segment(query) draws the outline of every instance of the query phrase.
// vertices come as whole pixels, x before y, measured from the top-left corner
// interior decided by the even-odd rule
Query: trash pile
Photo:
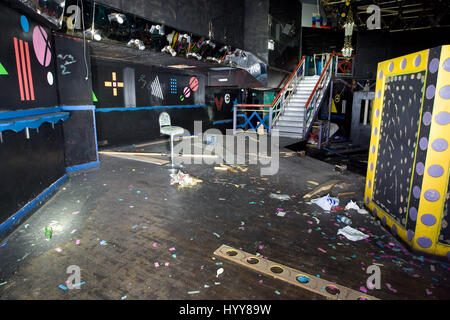
[[[330,211],[333,207],[335,207],[339,205],[339,199],[337,198],[332,198],[328,193],[327,196],[321,197],[322,198],[313,199],[309,202],[316,204],[326,211]]]
[[[171,183],[169,184],[173,185],[178,184],[178,187],[181,188],[192,187],[198,185],[198,183],[202,183],[204,181],[203,180],[193,177],[189,174],[188,173],[184,173],[180,170],[175,174],[171,174]]]

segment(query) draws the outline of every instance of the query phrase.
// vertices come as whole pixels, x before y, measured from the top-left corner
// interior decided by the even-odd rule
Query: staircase
[[[281,137],[289,137],[299,139],[303,139],[305,132],[305,106],[319,78],[318,74],[317,76],[306,76],[298,83],[297,87],[286,106],[284,107],[284,111],[273,128],[278,130]]]

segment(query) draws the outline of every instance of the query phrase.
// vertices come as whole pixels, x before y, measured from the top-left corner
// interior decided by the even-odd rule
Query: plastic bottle
[[[339,215],[337,216],[338,220],[339,221],[345,224],[350,225],[352,224],[352,220],[349,218],[345,216],[341,216]]]
[[[52,228],[50,227],[46,227],[45,230],[45,235],[47,239],[51,239],[52,237]]]

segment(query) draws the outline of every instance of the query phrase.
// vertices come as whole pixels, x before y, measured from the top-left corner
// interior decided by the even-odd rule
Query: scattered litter
[[[197,294],[201,292],[197,290],[198,291],[188,291],[188,294]]]
[[[334,170],[339,172],[341,173],[345,173],[343,172],[347,171],[347,165],[335,165],[335,166]]]
[[[321,248],[318,248],[318,250],[324,253],[328,252],[327,251]]]
[[[175,247],[173,247],[168,250],[170,251],[175,251],[176,250]]]
[[[398,291],[392,287],[393,286],[389,283],[386,283],[386,285],[390,291],[394,292],[395,293],[399,292]]]
[[[206,284],[205,283],[204,288],[209,288],[210,286]]]
[[[157,243],[155,241],[152,245],[153,247],[157,247]]]
[[[75,229],[71,231],[71,234],[75,233],[77,230]]]
[[[191,176],[191,175],[187,173],[183,173],[183,172],[179,170],[177,174],[171,174],[171,185],[177,184],[180,188],[196,186],[199,183],[203,182],[202,180]]]
[[[67,287],[63,285],[61,285],[57,286],[63,290],[67,290]]]
[[[78,245],[80,244],[80,240],[76,240],[75,244]]]
[[[176,258],[176,254],[172,254],[172,257],[175,258]]]
[[[341,181],[337,180],[332,180],[330,181],[325,183],[317,187],[317,188],[310,192],[304,195],[303,198],[310,198],[315,195],[323,191],[326,191],[331,189],[337,184]]]
[[[166,263],[164,264],[167,268],[169,266],[169,262],[165,262]]]
[[[326,211],[330,211],[331,209],[332,208],[339,205],[339,199],[330,197],[329,194],[328,195],[320,198],[310,200],[312,201],[310,202],[316,204]]]
[[[285,213],[282,209],[278,208],[276,214],[277,216],[284,217],[286,213],[286,211]]]
[[[100,243],[100,245],[104,245],[103,246],[107,245],[107,242],[104,240],[103,239]]]
[[[213,233],[216,237],[220,238],[220,235],[214,232]]]
[[[218,269],[217,272],[216,277],[217,277],[224,272],[224,269],[222,268]]]
[[[280,295],[280,292],[277,290],[274,292],[278,295]]]
[[[337,219],[338,221],[348,225],[351,225],[352,224],[352,220],[349,218],[345,216],[337,215]]]
[[[360,231],[353,228],[349,226],[346,226],[345,228],[339,229],[337,234],[345,236],[346,238],[352,241],[357,241],[365,239],[369,237],[369,236],[365,234]]]
[[[270,198],[280,200],[289,200],[292,198],[289,195],[285,194],[277,194],[271,193],[270,196]]]
[[[154,264],[155,268],[159,267],[160,266],[158,262],[155,262]]]
[[[308,181],[306,182],[317,186],[318,184],[319,186],[319,183],[314,181]]]
[[[3,247],[7,245],[7,242],[5,242],[0,246]]]
[[[2,286],[8,283],[7,281],[5,282],[0,283],[0,286]]]
[[[362,209],[354,202],[350,200],[350,202],[346,205],[345,210],[349,210],[352,209],[357,210],[358,213],[363,214],[368,214],[368,211],[364,209]]]
[[[84,282],[80,282],[82,283],[74,284],[73,287],[77,287],[82,285],[86,283]]]
[[[74,215],[76,215],[80,213],[79,211],[75,211],[71,213]]]
[[[62,252],[62,249],[60,248],[56,248],[55,251],[60,252]]]
[[[125,300],[127,297],[127,295],[126,295],[122,297],[121,296],[121,300]]]
[[[220,285],[222,283],[218,282],[213,283],[216,285]]]

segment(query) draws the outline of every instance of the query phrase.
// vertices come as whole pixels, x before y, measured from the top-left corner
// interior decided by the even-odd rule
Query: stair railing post
[[[269,120],[268,135],[271,135],[272,129],[272,124],[273,114],[273,110],[272,106],[268,109],[270,109],[269,112]]]
[[[237,117],[237,106],[233,106],[233,135],[236,135]]]

